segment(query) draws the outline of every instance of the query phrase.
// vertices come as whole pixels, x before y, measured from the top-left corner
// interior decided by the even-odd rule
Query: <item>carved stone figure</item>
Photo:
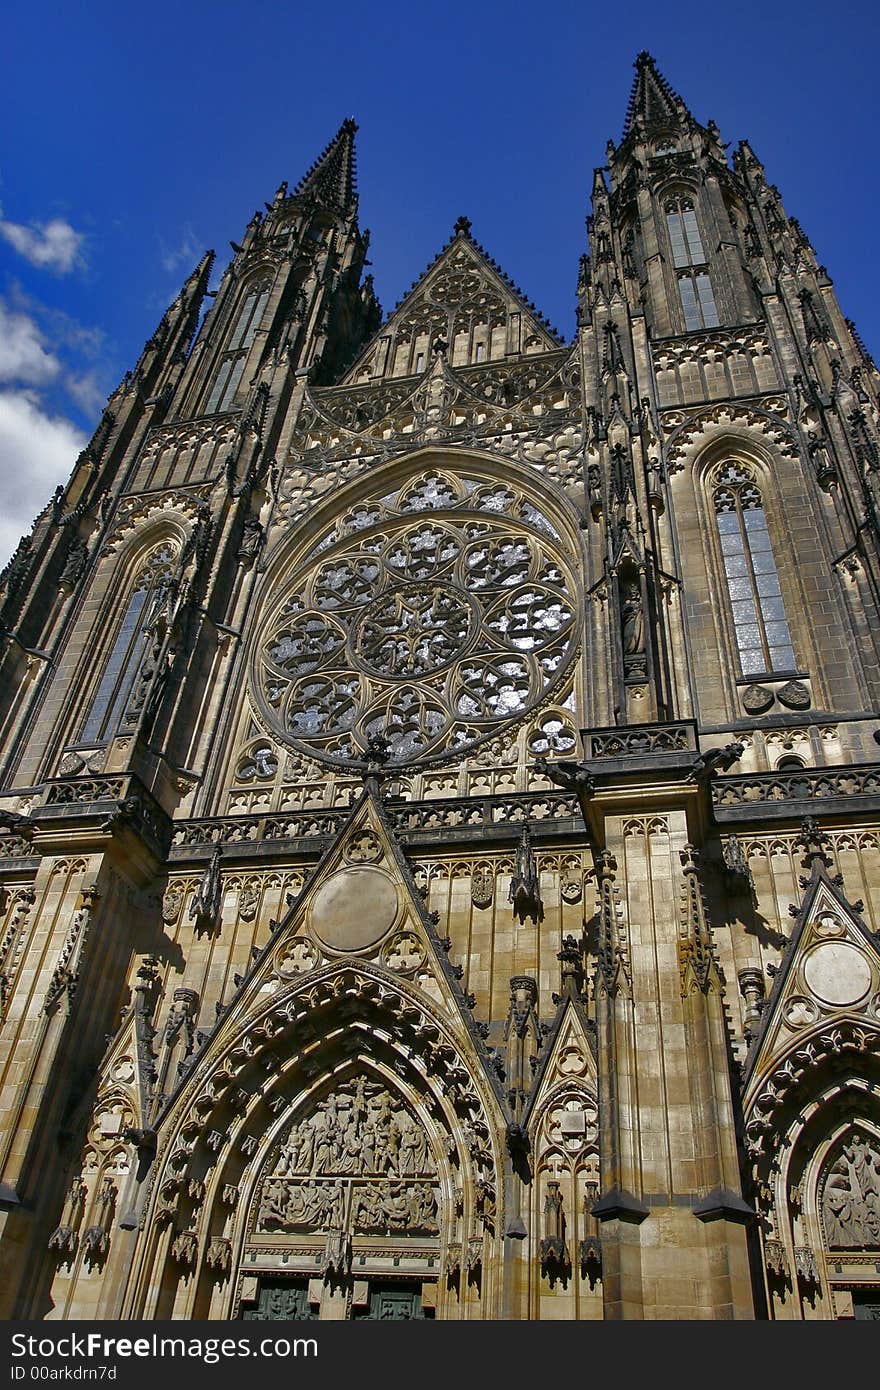
[[[87,544],[84,538],[75,536],[71,543],[59,580],[59,587],[70,589],[76,585],[83,574],[88,556]]]
[[[480,909],[485,909],[491,906],[494,893],[494,874],[488,865],[479,865],[473,871],[471,882],[472,899],[474,906]]]
[[[880,1152],[875,1144],[857,1134],[843,1149],[829,1171],[825,1184],[822,1207],[827,1242],[831,1248],[880,1248]]]
[[[642,653],[644,649],[644,621],[640,587],[637,582],[630,582],[622,585],[621,608],[621,618],[623,649],[625,655],[634,655]]]
[[[195,921],[196,931],[210,933],[215,929],[222,901],[221,847],[217,845],[203,874],[196,893],[191,901],[188,913],[189,919]]]
[[[174,991],[171,1007],[165,1027],[163,1041],[166,1048],[171,1049],[177,1040],[181,1039],[180,1060],[187,1058],[193,1049],[195,1036],[195,1016],[198,1008],[199,998],[197,991],[186,988],[181,988]]]
[[[564,1210],[564,1201],[558,1181],[553,1180],[548,1182],[544,1206],[544,1234],[540,1243],[540,1250],[542,1270],[546,1274],[551,1274],[557,1270],[563,1270],[571,1264],[566,1241],[566,1220]]]
[[[260,521],[255,516],[248,516],[245,521],[243,531],[241,544],[238,553],[239,560],[246,565],[252,565],[262,545],[264,533]]]
[[[426,1132],[420,1122],[381,1086],[360,1076],[357,1081],[343,1086],[319,1104],[311,1115],[292,1125],[279,1151],[273,1171],[275,1176],[343,1174],[348,1175],[384,1174],[411,1177],[435,1172]]]
[[[180,880],[173,880],[167,887],[162,899],[162,919],[168,925],[173,925],[179,917],[184,897],[184,886]]]
[[[341,1182],[310,1185],[292,1184],[271,1177],[264,1185],[258,1216],[258,1226],[265,1230],[327,1229],[340,1227],[343,1220],[345,1192]]]
[[[540,893],[540,873],[532,847],[529,829],[527,824],[523,829],[517,850],[514,873],[511,879],[508,896],[513,906],[514,914],[522,925],[529,917],[536,923],[543,921],[544,909]]]
[[[356,1229],[380,1231],[387,1230],[406,1230],[410,1232],[434,1233],[438,1230],[436,1221],[437,1205],[433,1188],[425,1184],[407,1185],[386,1180],[376,1186],[356,1188],[353,1203],[353,1222]]]

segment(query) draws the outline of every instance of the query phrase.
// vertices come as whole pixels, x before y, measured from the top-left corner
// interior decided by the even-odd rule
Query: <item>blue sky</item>
[[[876,70],[880,17],[873,3],[823,5],[785,0],[609,4],[485,0],[468,7],[385,3],[156,0],[147,6],[101,0],[46,2],[7,9],[3,29],[6,68],[0,94],[0,340],[0,564],[72,465],[104,402],[204,249],[216,248],[221,267],[250,216],[285,178],[294,184],[349,114],[357,119],[361,225],[370,226],[372,271],[386,313],[435,256],[463,212],[480,242],[567,338],[574,332],[574,294],[593,167],[604,162],[606,141],[620,136],[637,51],[647,47],[699,120],[716,119],[725,142],[748,138],[832,275],[845,312],[855,320],[869,349],[880,355],[880,293],[874,227],[880,122]]]

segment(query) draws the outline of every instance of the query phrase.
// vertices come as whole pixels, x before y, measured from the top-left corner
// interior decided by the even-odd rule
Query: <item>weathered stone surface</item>
[[[372,290],[354,186],[354,123],[348,120],[296,190],[284,184],[246,228],[202,322],[211,256],[191,275],[109,403],[93,438],[0,580],[0,1317],[87,1319],[822,1319],[870,1313],[880,1239],[880,760],[877,374],[811,248],[747,143],[730,158],[715,126],[698,121],[642,53],[622,136],[597,171],[580,275],[576,339],[566,344],[458,220],[439,256],[384,322]]]

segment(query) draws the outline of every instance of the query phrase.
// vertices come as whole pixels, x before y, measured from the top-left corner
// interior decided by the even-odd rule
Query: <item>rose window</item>
[[[371,604],[357,625],[355,646],[365,666],[378,676],[387,678],[416,677],[438,670],[452,661],[470,636],[476,613],[467,599],[453,588],[441,585],[412,585],[383,595]]]
[[[460,514],[377,523],[317,551],[294,578],[271,615],[257,651],[255,673],[260,705],[270,725],[286,742],[303,745],[307,752],[344,764],[359,760],[370,736],[379,733],[389,740],[393,762],[435,759],[470,748],[498,731],[499,723],[521,719],[555,689],[575,652],[576,584],[553,538],[519,520],[515,530],[503,516]]]

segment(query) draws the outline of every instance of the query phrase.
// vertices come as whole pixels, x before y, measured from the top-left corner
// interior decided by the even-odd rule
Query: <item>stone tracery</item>
[[[428,472],[400,492],[397,515],[378,518],[378,509],[358,509],[354,533],[333,533],[312,551],[312,561],[291,582],[265,627],[256,662],[255,677],[264,713],[279,736],[307,746],[309,752],[342,763],[357,761],[371,734],[381,732],[390,739],[392,761],[437,757],[470,748],[495,732],[499,721],[521,717],[546,697],[573,656],[577,584],[561,552],[553,526],[537,513],[524,525],[523,501],[508,488],[483,489],[475,504],[484,508],[477,516],[463,482]],[[520,518],[515,532],[503,515],[514,498]]]

